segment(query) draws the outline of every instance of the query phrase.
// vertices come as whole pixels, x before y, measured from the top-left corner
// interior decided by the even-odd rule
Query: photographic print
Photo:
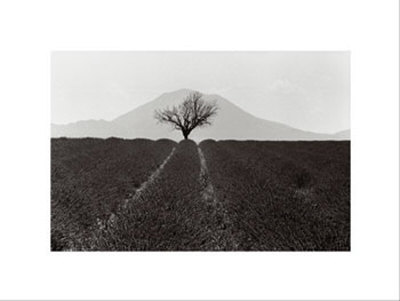
[[[214,52],[58,51],[51,55],[51,251],[350,251],[350,52]]]

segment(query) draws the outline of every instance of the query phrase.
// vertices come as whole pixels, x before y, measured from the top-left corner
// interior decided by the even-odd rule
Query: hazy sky
[[[278,121],[300,129],[330,133],[350,128],[350,52],[118,52],[56,52],[52,54],[51,119],[53,123],[60,124],[89,119],[101,119],[110,120],[151,100],[163,93],[185,88],[197,90],[206,94],[219,94],[255,116],[273,121]]]

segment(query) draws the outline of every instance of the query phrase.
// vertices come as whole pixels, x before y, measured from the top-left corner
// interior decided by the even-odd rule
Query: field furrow
[[[207,165],[203,152],[199,146],[198,151],[201,165],[200,176],[200,182],[202,186],[201,195],[201,201],[205,203],[207,207],[207,213],[209,217],[209,223],[207,226],[207,231],[212,234],[208,250],[218,251],[223,250],[235,250],[238,245],[232,231],[233,227],[227,211],[221,202],[217,199],[212,182],[211,181]]]
[[[52,139],[51,237],[52,250],[119,251],[332,251],[350,250],[350,143],[345,141],[282,142],[262,141],[221,141],[205,140],[198,145],[189,139],[178,143],[168,140],[153,141],[144,139],[126,140],[113,138],[105,139]]]
[[[134,196],[140,186],[163,161],[173,148],[175,143],[167,140],[153,141],[141,139],[133,140],[109,139],[105,140],[99,139],[52,139],[52,183],[51,202],[52,218],[51,222],[52,236],[52,250],[77,249],[85,249],[92,232],[99,226],[99,221],[106,219],[126,200]],[[93,145],[86,149],[87,144]],[[65,152],[60,151],[64,148]]]
[[[207,250],[213,247],[212,233],[208,204],[201,199],[203,188],[199,180],[199,176],[201,168],[196,144],[191,141],[182,141],[159,175],[151,184],[134,202],[129,202],[124,210],[117,213],[112,224],[102,231],[97,248],[101,250],[136,251],[150,250],[154,251],[169,250]]]
[[[200,145],[203,150],[209,169],[211,180],[214,185],[216,196],[226,209],[230,218],[233,222],[235,235],[239,243],[238,249],[243,250],[348,250],[350,246],[349,241],[349,232],[350,196],[346,193],[350,188],[349,178],[335,175],[330,176],[331,169],[304,164],[305,158],[295,154],[289,155],[282,151],[278,153],[271,150],[266,142],[264,147],[262,142],[226,142],[204,141]],[[332,164],[349,164],[345,159]],[[342,179],[342,183],[338,183],[337,178]]]

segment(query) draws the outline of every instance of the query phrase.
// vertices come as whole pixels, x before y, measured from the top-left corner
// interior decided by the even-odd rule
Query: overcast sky
[[[303,130],[330,133],[350,128],[350,52],[54,52],[52,56],[51,119],[53,123],[61,124],[90,119],[101,119],[110,120],[151,100],[163,93],[185,88],[197,90],[206,94],[219,94],[251,114],[272,121],[278,121]]]

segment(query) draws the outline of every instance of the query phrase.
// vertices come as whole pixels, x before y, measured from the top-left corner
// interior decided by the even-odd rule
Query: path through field
[[[350,250],[350,148],[347,142],[313,142],[203,141],[199,145],[189,140],[178,143],[168,140],[153,141],[144,139],[127,140],[113,139],[52,139],[51,239],[52,250],[97,251],[274,251]]]
[[[211,213],[210,218],[212,221],[211,225],[214,227],[211,229],[212,235],[212,242],[210,245],[214,251],[225,250],[235,250],[238,246],[235,240],[234,234],[232,232],[232,223],[229,218],[228,212],[221,202],[217,198],[215,194],[213,185],[210,178],[205,157],[200,147],[197,146],[201,166],[199,179],[202,187],[201,196],[201,200],[207,204],[207,206],[211,207],[210,211]]]
[[[141,198],[145,197],[146,190],[151,188],[152,185],[155,180],[160,174],[168,162],[175,152],[176,148],[174,147],[169,154],[161,164],[149,177],[146,181],[142,183],[138,189],[136,189],[134,195],[130,198],[126,198],[122,203],[115,213],[111,213],[108,219],[104,220],[97,219],[98,230],[103,231],[107,230],[108,228],[113,226],[116,222],[116,214],[120,213],[127,209],[129,203],[134,203]],[[101,235],[98,231],[94,231],[92,238],[92,245],[97,239],[97,235]]]
[[[123,202],[122,210],[126,208],[129,202],[133,202],[141,197],[142,197],[143,193],[145,193],[146,189],[151,186],[154,181],[159,175],[162,171],[167,163],[173,155],[175,151],[175,146],[170,153],[165,159],[162,163],[150,176],[146,181],[141,184],[139,188],[135,191],[134,197],[130,199],[126,199],[124,203]]]

